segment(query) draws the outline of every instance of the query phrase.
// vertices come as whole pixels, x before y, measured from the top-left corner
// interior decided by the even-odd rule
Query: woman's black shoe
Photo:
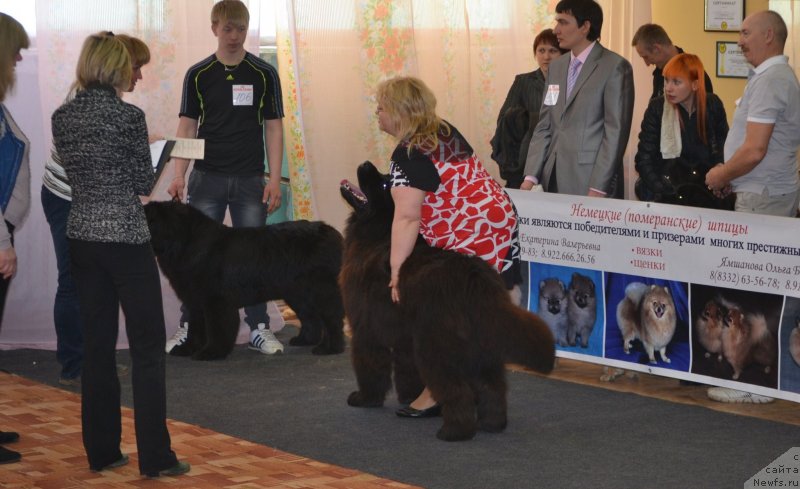
[[[4,464],[18,462],[21,458],[20,453],[7,449],[3,447],[0,447],[0,464]]]
[[[413,418],[422,418],[437,417],[441,415],[441,406],[438,404],[430,407],[422,410],[416,409],[410,406],[405,407],[397,410],[396,415],[400,417]]]
[[[19,434],[15,432],[4,432],[0,431],[0,444],[3,444],[15,442],[19,440]]]

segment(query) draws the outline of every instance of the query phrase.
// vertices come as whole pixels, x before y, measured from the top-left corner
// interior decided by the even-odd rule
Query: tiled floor
[[[271,488],[351,489],[408,488],[415,487],[309,459],[180,422],[171,421],[169,425],[174,451],[192,463],[192,471],[185,476],[150,480],[140,477],[137,466],[131,409],[123,409],[123,452],[131,454],[131,463],[119,469],[97,473],[89,472],[81,441],[80,420],[80,397],[76,394],[40,384],[14,375],[0,373],[0,430],[21,432],[21,441],[6,446],[23,454],[22,462],[0,466],[0,487],[8,489],[136,488],[163,485],[178,488],[234,488],[238,489]]]

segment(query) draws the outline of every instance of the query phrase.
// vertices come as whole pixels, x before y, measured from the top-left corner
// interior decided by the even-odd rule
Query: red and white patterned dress
[[[512,277],[519,274],[518,218],[512,202],[501,186],[488,173],[471,147],[455,127],[450,126],[449,135],[440,130],[438,147],[433,151],[426,151],[414,146],[409,154],[407,141],[400,143],[393,153],[390,169],[392,187],[410,186],[426,192],[421,211],[420,233],[429,245],[466,254],[479,256],[503,274],[509,287],[519,280]],[[507,272],[513,272],[510,277]]]

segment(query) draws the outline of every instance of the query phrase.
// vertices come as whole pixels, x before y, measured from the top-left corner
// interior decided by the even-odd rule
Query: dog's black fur
[[[421,238],[401,268],[399,278],[400,304],[391,303],[389,287],[389,247],[394,206],[388,189],[387,180],[369,161],[358,168],[359,189],[348,182],[342,182],[341,193],[353,209],[345,231],[345,253],[340,281],[346,312],[352,332],[352,358],[359,390],[349,394],[348,403],[353,406],[370,407],[381,406],[391,386],[392,366],[399,401],[408,403],[418,395],[424,382],[441,405],[444,422],[436,437],[450,441],[471,439],[477,430],[501,432],[507,424],[505,362],[516,362],[543,373],[552,371],[555,355],[554,338],[546,323],[535,315],[513,304],[499,274],[481,258],[430,247]]]
[[[159,265],[181,301],[188,307],[190,320],[187,342],[174,348],[170,353],[200,360],[212,360],[226,357],[233,348],[239,327],[239,307],[282,298],[295,312],[301,323],[301,332],[289,341],[291,345],[316,345],[312,352],[316,354],[331,354],[344,352],[343,318],[344,314],[337,278],[341,267],[342,235],[334,228],[321,222],[295,221],[255,228],[231,228],[213,220],[191,206],[177,202],[150,202],[144,207]]]

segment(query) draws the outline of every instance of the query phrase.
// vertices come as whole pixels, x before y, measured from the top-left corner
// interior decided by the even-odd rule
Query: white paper
[[[176,142],[171,153],[171,157],[190,159],[204,159],[204,139],[177,138],[173,138]]]

